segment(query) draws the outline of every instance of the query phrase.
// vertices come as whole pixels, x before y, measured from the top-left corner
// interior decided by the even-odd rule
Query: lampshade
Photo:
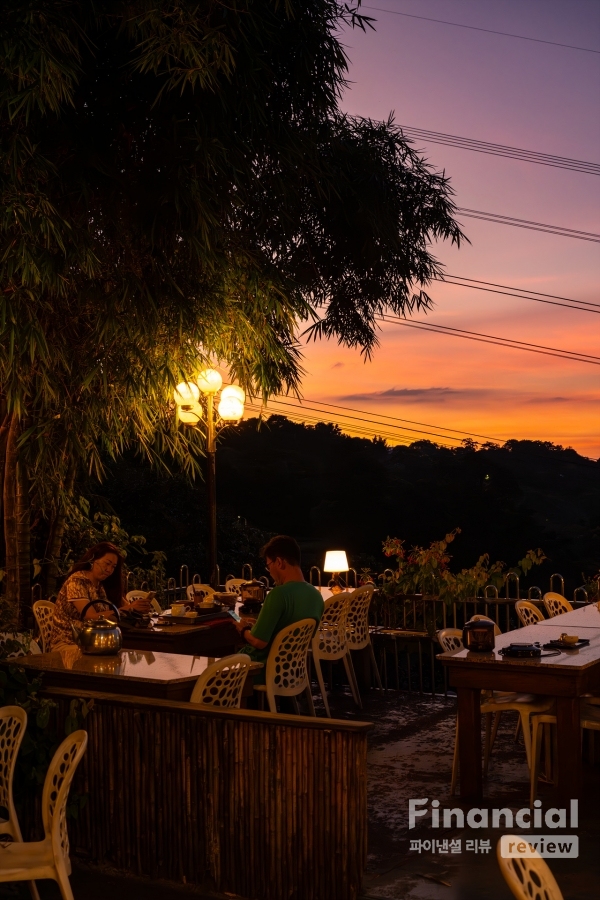
[[[203,406],[198,402],[189,403],[178,405],[177,410],[179,420],[184,424],[195,425],[203,418]]]
[[[242,418],[244,410],[244,405],[238,397],[232,396],[223,397],[221,394],[221,399],[218,406],[218,415],[225,421],[236,421]]]
[[[221,394],[221,398],[225,399],[229,397],[234,397],[239,400],[242,404],[245,403],[246,398],[245,391],[238,385],[232,384],[223,388]]]
[[[199,400],[200,392],[196,384],[189,382],[183,382],[178,384],[174,392],[174,400],[177,405],[184,405],[197,402]]]
[[[346,552],[342,550],[334,550],[332,551],[327,551],[323,567],[323,571],[332,573],[345,572],[349,570]]]
[[[197,382],[198,386],[203,393],[217,393],[220,389],[222,385],[222,378],[219,372],[213,369],[205,369],[198,375]]]

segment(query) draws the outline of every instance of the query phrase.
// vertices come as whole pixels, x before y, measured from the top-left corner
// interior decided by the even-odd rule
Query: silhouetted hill
[[[257,420],[246,421],[223,437],[217,457],[220,540],[219,553],[223,572],[238,571],[243,561],[254,560],[261,540],[276,532],[295,534],[304,546],[304,564],[321,563],[326,548],[345,547],[355,568],[370,565],[382,570],[381,542],[388,534],[405,539],[410,544],[426,544],[458,526],[463,531],[452,547],[454,568],[472,565],[483,552],[513,565],[530,548],[542,547],[550,560],[532,574],[532,582],[546,588],[550,572],[559,571],[568,579],[568,594],[582,581],[582,572],[592,576],[600,567],[600,462],[590,461],[573,451],[547,442],[510,440],[502,446],[488,444],[479,449],[469,443],[451,450],[423,440],[408,446],[387,447],[386,442],[347,436],[331,425],[306,426],[274,415],[257,429]],[[160,477],[138,461],[128,459],[113,467],[111,478],[100,489],[131,532],[146,534],[150,548],[166,550],[172,574],[183,561],[205,575],[206,516],[203,484],[192,488],[180,477]]]

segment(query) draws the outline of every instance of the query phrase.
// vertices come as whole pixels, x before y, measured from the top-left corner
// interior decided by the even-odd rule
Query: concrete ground
[[[500,873],[495,853],[501,830],[433,830],[429,819],[408,832],[408,800],[418,798],[439,799],[441,809],[460,805],[449,793],[455,722],[455,700],[391,691],[386,693],[366,692],[364,711],[355,711],[350,695],[339,690],[331,695],[333,716],[373,721],[369,755],[369,850],[367,870],[361,900],[509,900],[512,896]],[[579,829],[565,832],[579,834],[580,858],[549,861],[566,900],[597,900],[600,881],[600,765],[585,764],[586,796],[581,805]],[[87,868],[75,860],[71,882],[76,900],[183,900],[191,896],[203,900],[226,900],[225,895],[206,894],[187,886],[126,877],[110,872]],[[516,715],[505,712],[492,759],[483,806],[516,809],[528,806],[528,781],[523,744],[514,740]],[[443,853],[411,850],[411,840],[432,840],[461,841],[461,853]],[[0,899],[29,897],[25,885],[0,885]],[[50,882],[39,882],[41,900],[60,900],[57,886]],[[540,794],[544,810],[553,805],[551,785],[541,785]],[[489,841],[489,854],[467,849],[467,841]],[[318,713],[324,714],[319,702],[315,697]]]

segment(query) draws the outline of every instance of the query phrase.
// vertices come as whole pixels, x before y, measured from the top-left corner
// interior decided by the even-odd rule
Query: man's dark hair
[[[301,550],[296,540],[290,536],[282,535],[277,535],[268,541],[261,549],[260,554],[264,559],[268,559],[272,561],[281,558],[291,565],[299,566],[301,558]]]

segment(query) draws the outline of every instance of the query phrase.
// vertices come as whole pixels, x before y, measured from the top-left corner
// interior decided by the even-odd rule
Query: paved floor
[[[410,798],[438,799],[441,807],[458,807],[457,799],[449,796],[450,775],[455,723],[455,702],[451,699],[424,697],[392,690],[381,696],[371,691],[364,710],[357,713],[349,696],[341,692],[332,694],[332,713],[342,718],[371,720],[374,724],[369,753],[369,856],[362,900],[510,900],[511,895],[500,874],[494,850],[502,830],[432,830],[429,819],[408,833],[408,802]],[[550,864],[566,900],[596,900],[600,893],[600,765],[585,765],[586,797],[581,805],[579,829],[580,855],[577,860],[553,860]],[[187,897],[205,900],[231,900],[231,896],[202,893],[188,886],[121,877],[113,873],[88,869],[76,863],[71,881],[76,900],[183,900]],[[515,714],[505,713],[492,759],[483,806],[516,809],[528,806],[528,785],[523,744],[514,742]],[[411,850],[411,840],[430,841],[433,836],[440,841],[461,841],[461,853],[433,853],[428,848],[421,853]],[[28,898],[25,885],[0,885],[0,898]],[[41,900],[58,900],[60,894],[52,882],[40,882]],[[483,854],[467,848],[467,841],[488,841],[492,851]],[[554,805],[549,784],[540,790],[544,810]]]

